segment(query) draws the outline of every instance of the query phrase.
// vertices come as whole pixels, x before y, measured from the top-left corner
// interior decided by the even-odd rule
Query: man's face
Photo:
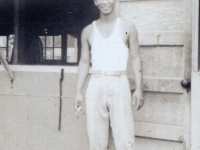
[[[107,15],[108,15],[113,12],[115,4],[115,1],[117,0],[94,0],[95,4],[99,9],[102,14]]]

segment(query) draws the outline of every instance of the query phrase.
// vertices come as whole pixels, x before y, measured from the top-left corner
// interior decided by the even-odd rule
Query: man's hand
[[[138,110],[144,105],[143,92],[142,90],[135,90],[135,92],[133,94],[133,103],[132,104],[136,106],[134,107]]]
[[[82,99],[83,99],[81,94],[77,94],[76,93],[74,106],[76,113],[78,119],[81,115],[81,113],[82,105],[81,107]]]

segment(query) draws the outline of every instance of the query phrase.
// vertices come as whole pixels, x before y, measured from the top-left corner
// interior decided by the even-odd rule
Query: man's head
[[[98,8],[100,11],[100,13],[104,15],[108,15],[112,13],[114,9],[116,1],[117,0],[94,0],[95,4]]]

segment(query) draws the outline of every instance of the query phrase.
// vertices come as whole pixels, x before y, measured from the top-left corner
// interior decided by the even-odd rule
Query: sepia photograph
[[[199,0],[0,0],[0,137],[0,150],[200,150],[200,82],[199,13]]]

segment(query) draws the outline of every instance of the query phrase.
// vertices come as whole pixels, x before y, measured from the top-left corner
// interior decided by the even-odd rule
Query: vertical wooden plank
[[[18,38],[19,26],[19,0],[15,0],[14,3],[14,33],[15,37],[14,44],[14,64],[18,64],[18,42],[19,36]]]
[[[80,60],[81,54],[81,34],[80,32],[77,39],[78,41],[78,52],[77,63],[78,65]]]
[[[192,17],[193,15],[192,19],[193,17],[192,23],[193,21],[192,26],[192,71],[196,72],[197,70],[198,72],[198,52],[199,54],[198,49],[198,42],[199,36],[198,38],[199,30],[199,26],[198,28],[199,24],[199,0],[193,0],[193,8],[192,8],[193,10]]]
[[[200,82],[200,75],[198,71],[199,69],[198,62],[199,62],[198,58],[199,50],[199,42],[198,44],[199,38],[199,0],[193,0],[193,9],[192,7],[193,12],[192,16],[193,20],[192,31],[192,85],[191,90],[192,88],[191,95],[191,150],[195,150],[200,148],[200,118],[200,100],[199,102],[200,94],[200,90],[199,86]]]
[[[199,101],[200,95],[200,87],[199,89],[200,81],[200,73],[194,72],[192,74],[192,81],[191,102],[191,150],[195,150],[200,149],[200,99]],[[197,3],[198,0],[196,0]]]
[[[185,92],[183,94],[181,98],[182,98],[182,104],[183,102],[182,111],[182,126],[184,130],[183,135],[183,139],[185,143],[186,149],[187,150],[191,149],[190,148],[191,142],[191,108],[190,110],[191,104],[191,93],[186,91],[185,89]]]
[[[190,79],[191,77],[191,46],[192,24],[192,12],[191,14],[192,8],[192,4],[190,0],[184,0],[185,18],[185,31],[184,50],[184,55],[183,59],[184,59],[183,63],[184,69],[184,79]],[[182,115],[184,116],[182,125],[184,130],[183,136],[185,143],[185,145],[187,150],[190,149],[191,139],[191,120],[191,107],[190,109],[191,103],[191,95],[190,91],[189,93],[185,90],[184,94],[182,95],[182,99],[184,106],[182,111],[183,113]]]
[[[62,64],[65,64],[66,62],[67,55],[66,51],[67,47],[67,36],[65,32],[63,35],[62,33],[61,39],[62,43],[61,41],[62,45],[62,52],[61,56]]]
[[[191,14],[192,9],[191,0],[185,0],[185,6],[184,4],[185,8],[185,33],[184,48],[185,48],[184,51],[184,69],[185,67],[184,76],[186,78],[190,78],[191,76],[191,51],[192,35],[192,12]]]

